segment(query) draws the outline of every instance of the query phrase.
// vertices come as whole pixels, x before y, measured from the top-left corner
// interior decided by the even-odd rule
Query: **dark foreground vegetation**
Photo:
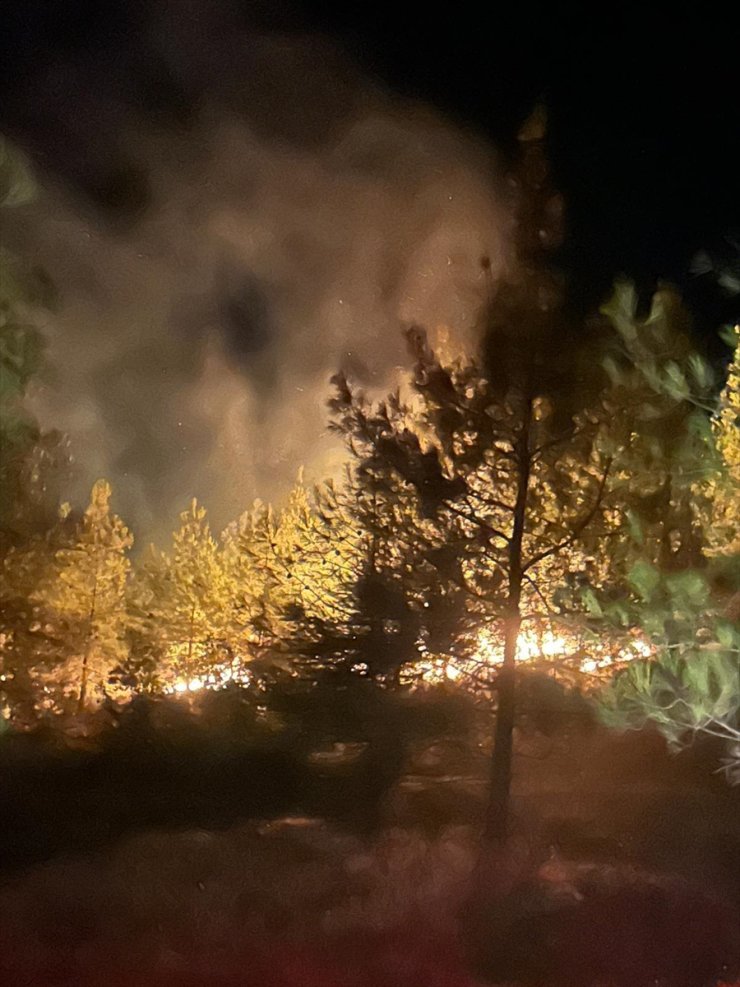
[[[365,695],[343,704],[341,733],[328,715],[309,717],[306,704],[277,731],[258,723],[239,689],[193,701],[140,701],[119,714],[116,724],[89,718],[84,736],[53,734],[6,735],[0,750],[3,790],[0,907],[0,968],[8,984],[232,985],[242,987],[475,987],[486,984],[543,987],[712,987],[740,971],[740,793],[712,770],[715,753],[697,748],[674,757],[656,732],[616,734],[585,720],[563,717],[547,732],[524,728],[517,733],[513,837],[506,846],[481,848],[487,789],[486,741],[467,711],[448,699],[382,700],[383,736],[374,735],[379,710]]]
[[[473,708],[455,697],[394,697],[358,680],[357,687],[328,693],[301,689],[273,695],[270,712],[255,704],[254,690],[234,687],[188,699],[140,697],[129,704],[73,720],[66,731],[52,722],[31,732],[7,733],[0,743],[0,783],[4,795],[0,809],[0,871],[7,872],[48,858],[59,852],[93,849],[113,842],[129,832],[149,828],[221,828],[246,819],[274,819],[289,813],[325,817],[355,832],[371,832],[379,826],[381,801],[400,776],[409,746],[427,737],[465,736],[464,714]]]

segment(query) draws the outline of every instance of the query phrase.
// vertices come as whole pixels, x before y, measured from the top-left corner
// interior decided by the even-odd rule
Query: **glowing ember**
[[[516,661],[521,662],[558,664],[565,670],[591,676],[603,675],[634,659],[650,657],[653,649],[645,639],[635,638],[627,645],[618,646],[611,642],[554,632],[551,628],[530,627],[519,634]],[[503,662],[503,635],[491,627],[480,629],[473,651],[467,656],[431,654],[421,642],[418,648],[420,657],[402,678],[407,683],[420,680],[428,684],[443,683],[490,685],[493,671]],[[178,677],[164,690],[170,694],[185,695],[207,689],[219,689],[230,683],[250,685],[251,675],[241,666],[221,665],[206,674]],[[352,669],[360,674],[366,674],[367,666],[359,664]],[[179,646],[172,651],[181,652]]]
[[[207,689],[216,689],[221,688],[230,683],[248,685],[251,681],[251,674],[243,668],[233,668],[229,666],[215,666],[213,671],[203,675],[195,676],[191,678],[184,676],[177,678],[164,690],[168,693],[182,695]]]
[[[519,635],[516,662],[541,662],[562,665],[562,669],[590,676],[597,676],[614,670],[619,666],[634,659],[648,657],[653,653],[650,644],[642,638],[635,638],[628,644],[617,645],[609,641],[600,641],[580,636],[556,633],[548,627],[524,629]],[[431,684],[447,681],[465,681],[483,684],[490,679],[490,672],[503,663],[503,635],[491,628],[483,628],[478,634],[474,649],[468,657],[432,655],[420,646],[420,660],[414,663],[412,676]]]

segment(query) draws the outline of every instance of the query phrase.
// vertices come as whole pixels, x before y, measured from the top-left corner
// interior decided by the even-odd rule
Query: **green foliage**
[[[57,550],[41,584],[32,594],[32,599],[54,617],[53,621],[62,630],[66,648],[71,654],[64,675],[68,683],[76,682],[79,708],[84,708],[89,692],[102,692],[106,688],[111,670],[123,657],[126,620],[125,589],[130,564],[128,554],[134,540],[121,519],[110,510],[111,487],[105,480],[98,480],[93,487],[89,504],[68,543]]]
[[[660,574],[656,568],[648,562],[643,560],[637,560],[630,569],[627,577],[629,582],[639,595],[643,601],[649,601],[652,597],[656,589],[660,582]]]
[[[66,628],[46,601],[38,598],[38,589],[50,580],[57,550],[69,544],[73,536],[68,519],[61,519],[54,527],[19,545],[11,546],[3,557],[0,567],[0,692],[3,704],[16,723],[30,724],[43,712],[56,706],[55,700],[50,699],[49,682],[55,671],[71,654]]]
[[[649,659],[635,661],[619,672],[613,683],[599,695],[605,721],[612,726],[638,728],[650,722],[676,747],[691,743],[698,734],[724,741],[727,768],[731,779],[740,781],[738,750],[740,738],[740,626],[726,611],[722,597],[713,587],[711,569],[663,572],[643,561],[635,564],[629,574],[633,595],[605,605],[602,612],[604,622],[639,628],[654,652]]]
[[[635,662],[621,672],[604,696],[603,708],[606,721],[612,725],[640,727],[651,721],[677,747],[691,742],[697,733],[713,736],[733,744],[740,742],[740,724],[737,719],[740,705],[740,636],[725,626],[723,636],[726,643],[719,642],[666,649],[653,660]]]
[[[299,478],[282,508],[277,512],[259,503],[224,533],[224,549],[238,588],[239,606],[245,644],[256,654],[268,649],[279,649],[281,643],[294,636],[299,623],[331,620],[342,613],[346,605],[354,554],[355,541],[334,510],[332,489],[330,485],[312,494]]]
[[[124,652],[120,661],[110,672],[108,679],[114,693],[125,694],[160,694],[165,690],[168,684],[166,680],[167,654],[162,644],[160,635],[153,635],[153,628],[149,627],[150,634],[136,628],[136,622],[129,611],[126,631]]]
[[[711,501],[709,533],[709,544],[710,554],[726,558],[740,555],[740,326],[736,326],[725,337],[733,349],[733,356],[729,364],[726,382],[713,421],[713,431],[719,458],[718,468],[699,490]]]
[[[193,500],[189,509],[180,515],[180,526],[173,534],[171,550],[167,553],[152,549],[137,568],[129,590],[129,619],[132,633],[138,636],[140,657],[146,663],[161,662],[160,679],[172,686],[176,678],[186,682],[217,674],[220,668],[240,659],[230,651],[235,608],[238,602],[236,585],[222,548],[212,536],[205,509]]]
[[[313,671],[327,667],[355,672],[379,682],[396,682],[400,668],[407,660],[416,638],[416,623],[408,600],[404,549],[413,533],[406,528],[406,540],[391,540],[398,527],[393,520],[393,511],[398,516],[403,507],[377,492],[368,490],[351,472],[342,484],[329,484],[315,492],[316,524],[305,530],[293,575],[301,589],[292,609],[291,630],[291,648],[308,659]]]
[[[739,589],[729,561],[738,555],[734,519],[740,498],[732,464],[739,433],[733,363],[718,406],[713,396],[714,377],[700,356],[688,352],[680,336],[670,332],[669,309],[676,320],[675,303],[662,302],[644,322],[637,318],[633,299],[626,291],[609,309],[626,347],[635,355],[635,376],[621,375],[619,384],[639,395],[646,424],[633,445],[646,464],[655,463],[643,486],[628,485],[624,499],[629,505],[627,538],[617,543],[608,590],[599,600],[601,625],[639,629],[654,655],[623,670],[602,696],[604,716],[610,724],[635,727],[651,721],[675,747],[691,742],[698,733],[725,741],[731,774],[738,772],[737,742],[740,737],[740,683],[739,634],[731,596]],[[655,429],[653,408],[665,405],[664,427]],[[651,336],[658,349],[645,343]],[[620,561],[626,578],[620,581]]]

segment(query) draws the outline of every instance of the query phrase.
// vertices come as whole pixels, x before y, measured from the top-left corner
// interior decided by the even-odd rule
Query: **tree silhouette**
[[[406,388],[375,404],[339,376],[331,406],[333,427],[343,435],[353,460],[352,476],[364,496],[381,504],[379,542],[388,553],[409,544],[414,558],[406,600],[422,601],[417,628],[421,640],[440,634],[431,619],[439,609],[450,647],[470,654],[483,627],[500,644],[495,683],[497,704],[487,836],[503,840],[507,831],[517,693],[517,655],[524,625],[555,628],[571,639],[594,628],[594,592],[630,566],[631,527],[638,513],[658,512],[657,546],[664,562],[700,554],[700,540],[690,521],[689,484],[679,482],[671,465],[689,449],[707,454],[707,411],[686,399],[685,374],[701,370],[676,326],[676,307],[669,292],[658,295],[649,318],[641,326],[636,319],[634,292],[621,287],[606,312],[614,328],[574,346],[560,282],[547,257],[560,240],[561,200],[549,189],[540,122],[536,119],[523,130],[520,165],[512,178],[517,228],[516,252],[506,279],[491,288],[486,307],[482,358],[441,362],[417,328],[407,333],[415,364]],[[632,626],[622,626],[621,648],[630,645]],[[671,510],[664,515],[666,491]]]

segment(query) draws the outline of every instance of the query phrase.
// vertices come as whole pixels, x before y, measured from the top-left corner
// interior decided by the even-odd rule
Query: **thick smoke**
[[[199,94],[185,123],[164,125],[130,98],[117,103],[96,69],[72,64],[65,78],[70,94],[58,111],[59,127],[67,119],[78,151],[46,174],[39,156],[41,192],[36,202],[16,211],[7,240],[46,269],[60,291],[60,305],[46,326],[52,375],[33,395],[41,421],[70,432],[77,463],[77,500],[99,474],[113,481],[117,505],[144,538],[169,528],[176,512],[194,495],[209,506],[216,526],[235,516],[257,496],[278,499],[303,463],[312,479],[335,467],[339,452],[324,428],[329,375],[342,366],[370,387],[382,387],[406,360],[400,330],[409,321],[448,326],[459,339],[469,338],[484,290],[481,255],[502,263],[508,219],[495,194],[496,166],[492,152],[423,105],[401,101],[362,75],[323,39],[255,33],[220,17],[205,19],[204,4],[153,4],[143,43],[182,91]],[[143,182],[139,212],[116,224],[84,194],[87,176],[118,156]],[[45,75],[35,81],[41,99],[52,84]],[[95,136],[97,126],[109,127],[107,142]],[[79,164],[86,146],[92,161]]]

